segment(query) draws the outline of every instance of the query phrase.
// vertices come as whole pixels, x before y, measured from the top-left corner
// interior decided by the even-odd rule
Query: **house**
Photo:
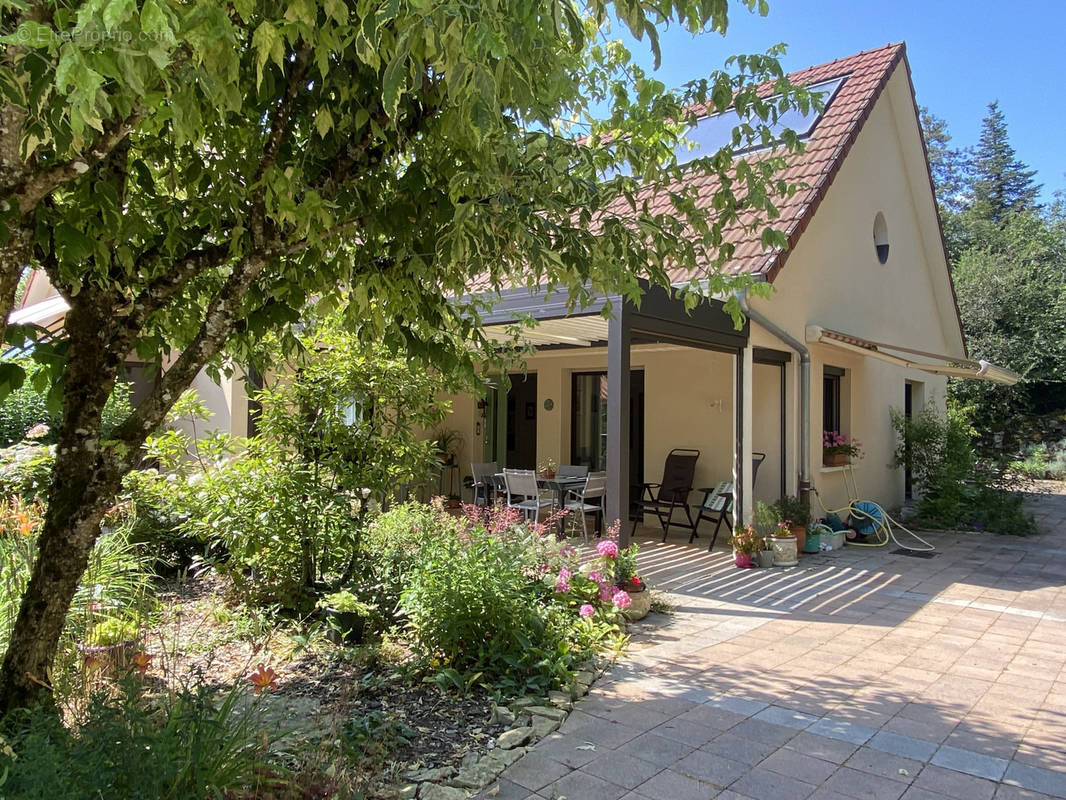
[[[766,251],[755,234],[736,231],[734,258],[727,268],[773,284],[771,298],[740,297],[748,321],[737,330],[719,298],[689,313],[664,289],[650,289],[639,307],[606,296],[573,313],[562,299],[523,288],[502,292],[486,322],[490,336],[527,314],[538,321],[524,336],[536,349],[523,371],[481,396],[455,396],[446,426],[460,433],[459,464],[491,460],[508,467],[532,467],[549,458],[608,471],[607,519],[626,519],[631,486],[660,479],[666,455],[674,448],[699,449],[695,487],[733,480],[735,508],[746,518],[755,502],[812,490],[829,509],[847,504],[844,468],[822,466],[822,431],[839,431],[861,441],[866,456],[853,467],[859,494],[890,508],[898,507],[908,491],[906,475],[889,466],[895,446],[890,410],[917,410],[929,402],[943,409],[948,376],[1015,382],[1018,376],[968,357],[948,266],[904,44],[893,44],[791,74],[791,79],[824,93],[825,108],[785,120],[805,141],[803,152],[788,155],[783,178],[806,186],[781,204],[776,226],[787,235],[788,249]],[[248,398],[241,374],[218,386],[202,375],[198,389],[217,417],[207,426],[242,435],[249,429]],[[31,286],[13,319],[53,324],[64,313],[43,284]],[[689,135],[706,146],[732,128],[730,114],[706,116]],[[610,320],[600,314],[607,301],[615,312]],[[753,454],[766,454],[755,475]],[[676,283],[687,283],[692,275],[673,274]]]
[[[606,297],[576,313],[567,313],[564,301],[524,289],[504,291],[487,321],[490,331],[528,313],[539,322],[525,337],[537,349],[523,373],[510,375],[510,385],[479,397],[456,397],[448,424],[466,442],[461,462],[496,461],[500,466],[531,467],[549,458],[558,463],[577,463],[608,471],[607,519],[625,519],[631,486],[660,479],[666,455],[674,448],[699,449],[694,487],[710,487],[733,478],[736,506],[746,518],[755,502],[813,489],[827,508],[842,507],[850,499],[843,468],[822,466],[822,431],[839,431],[861,441],[865,455],[852,469],[861,496],[897,508],[909,489],[904,471],[890,467],[895,445],[890,410],[915,411],[929,402],[943,410],[948,376],[1015,382],[1014,374],[968,357],[949,269],[904,44],[894,44],[793,73],[790,79],[823,92],[825,109],[788,120],[805,141],[804,152],[788,155],[784,178],[807,186],[782,204],[776,226],[788,236],[787,250],[766,251],[755,234],[736,233],[730,271],[748,273],[773,285],[771,298],[741,297],[749,321],[738,331],[717,299],[690,315],[662,289],[649,292],[639,308],[614,297],[611,321],[599,315]],[[716,130],[727,128],[720,115],[703,119],[689,137],[713,143]],[[752,454],[765,453],[755,478]],[[671,279],[684,284],[693,276],[677,273]]]

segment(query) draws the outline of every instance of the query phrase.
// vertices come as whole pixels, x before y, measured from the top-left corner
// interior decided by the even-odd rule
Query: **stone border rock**
[[[450,767],[412,771],[406,774],[408,782],[400,788],[400,796],[406,800],[465,800],[495,781],[501,772],[525,754],[536,742],[558,729],[571,711],[575,700],[587,694],[592,684],[611,665],[609,658],[586,661],[576,676],[570,692],[552,691],[545,697],[519,697],[506,706],[494,706],[490,722],[509,726],[496,740],[494,747],[484,754],[471,753],[464,757],[458,769]]]

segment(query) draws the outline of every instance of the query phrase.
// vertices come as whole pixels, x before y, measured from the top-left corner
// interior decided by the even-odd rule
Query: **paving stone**
[[[1003,776],[1008,764],[1007,760],[960,748],[943,745],[938,750],[931,760],[932,764],[990,780],[998,780]]]
[[[961,800],[990,800],[995,792],[996,784],[990,781],[934,765],[927,765],[922,770],[915,782],[920,787]]]
[[[565,725],[559,730],[566,735],[572,735],[578,737],[583,741],[614,749],[639,736],[645,731],[639,728],[618,724],[605,723],[603,720],[597,719],[594,723],[574,729],[567,730]]]
[[[678,773],[670,769],[665,769],[651,778],[635,790],[640,797],[652,800],[708,800],[718,794],[719,788],[707,782]],[[575,796],[574,800],[581,800]]]
[[[888,778],[909,784],[916,778],[924,765],[921,761],[905,758],[864,746],[858,749],[854,755],[845,762],[845,766],[875,775]]]
[[[535,745],[534,751],[573,769],[579,768],[595,758],[597,753],[597,746],[585,740],[581,734],[574,734],[560,735],[556,734],[542,740]]]
[[[693,746],[649,733],[635,738],[619,748],[619,752],[627,753],[663,767],[669,766],[695,749]]]
[[[719,788],[724,788],[748,771],[750,766],[706,751],[696,750],[673,764],[671,768],[679,773],[715,784]]]
[[[994,800],[1052,800],[1053,796],[1029,789],[1007,784],[1000,784],[997,788]]]
[[[932,791],[922,787],[912,785],[902,796],[901,800],[953,800],[949,796]]]
[[[760,720],[774,724],[801,730],[805,729],[818,720],[815,716],[790,709],[771,705],[754,715],[754,718]]]
[[[757,764],[776,750],[776,746],[748,739],[726,732],[719,735],[705,744],[699,749],[751,766]]]
[[[469,795],[469,792],[461,788],[442,786],[430,783],[424,783],[420,789],[419,796],[422,800],[466,800]]]
[[[757,767],[742,777],[729,787],[733,790],[754,798],[773,798],[773,800],[804,800],[812,794],[817,787],[812,784],[806,783],[770,770]]]
[[[827,718],[823,718],[810,726],[806,731],[829,738],[836,739],[859,745],[865,744],[877,732],[873,729],[855,723]]]
[[[1011,761],[1002,779],[1005,783],[1060,798],[1066,798],[1066,773]]]
[[[767,702],[747,698],[725,695],[723,695],[707,701],[706,705],[732,712],[745,717],[753,716],[768,706]]]
[[[800,733],[787,743],[787,748],[836,764],[841,764],[849,758],[857,749],[857,745],[841,739],[829,738],[813,733],[808,730]]]
[[[721,731],[726,731],[748,718],[748,716],[731,710],[714,706],[709,703],[694,708],[678,716],[677,720],[695,723]]]
[[[776,772],[817,786],[821,784],[837,769],[837,765],[793,750],[783,748],[778,750],[765,759],[758,767],[765,769],[769,769]]]
[[[628,754],[621,753],[617,751],[605,751],[582,767],[583,771],[628,789],[634,789],[661,770],[660,766]]]
[[[625,788],[581,771],[573,771],[540,790],[538,794],[545,797],[561,797],[585,800],[619,800],[629,791]]]
[[[652,730],[654,734],[698,747],[710,741],[720,735],[719,731],[705,726],[683,720],[679,717],[658,726]]]
[[[876,733],[868,742],[867,746],[899,756],[920,761],[928,761],[938,748],[938,744],[930,741],[882,730]]]
[[[898,800],[907,788],[906,784],[893,780],[846,767],[841,767],[823,783],[825,788],[861,800]]]
[[[797,734],[796,729],[783,726],[755,719],[748,719],[730,729],[733,734],[756,741],[777,746],[782,746]]]
[[[534,750],[506,769],[501,777],[535,792],[571,771],[570,768]]]

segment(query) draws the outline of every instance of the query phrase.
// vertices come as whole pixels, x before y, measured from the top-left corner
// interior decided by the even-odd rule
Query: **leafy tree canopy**
[[[35,350],[61,380],[63,421],[39,557],[0,676],[0,709],[25,702],[40,689],[74,587],[98,533],[98,522],[147,436],[202,367],[251,358],[262,335],[277,330],[283,345],[296,346],[290,327],[312,306],[317,314],[336,308],[367,335],[452,369],[475,363],[439,341],[442,331],[477,345],[476,299],[463,300],[472,281],[486,291],[516,282],[549,284],[579,303],[591,289],[639,295],[639,274],[664,284],[667,266],[711,265],[707,291],[720,292],[736,281],[715,270],[731,255],[722,233],[741,216],[762,226],[790,187],[772,177],[780,159],[761,155],[733,174],[731,147],[680,166],[673,155],[696,103],[720,111],[732,104],[752,120],[735,134],[733,146],[772,141],[766,121],[809,97],[789,87],[773,51],[730,59],[729,66],[674,92],[632,63],[628,50],[610,39],[611,24],[622,26],[657,53],[657,24],[677,24],[694,33],[726,31],[727,0],[625,0],[613,3],[423,0],[234,0],[88,0],[5,5],[0,20],[5,48],[0,67],[0,207],[5,225],[0,250],[0,317],[5,320],[23,264],[39,264],[71,305],[59,351]],[[166,363],[161,381],[105,441],[100,434],[100,413],[123,361],[130,352]],[[719,186],[711,215],[697,208],[691,176],[712,175]],[[647,202],[655,192],[669,199],[668,211],[653,211]],[[766,14],[764,0],[742,0],[741,6]]]

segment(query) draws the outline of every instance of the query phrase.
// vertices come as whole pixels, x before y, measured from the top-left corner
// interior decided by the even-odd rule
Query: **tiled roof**
[[[799,85],[813,85],[843,76],[848,76],[805,142],[804,152],[786,155],[786,165],[778,176],[790,183],[806,185],[790,198],[782,198],[777,204],[780,216],[771,223],[787,237],[789,248],[781,252],[769,252],[762,247],[759,230],[748,231],[739,225],[726,232],[726,239],[734,244],[734,256],[726,267],[727,272],[761,274],[773,281],[818,207],[895,68],[904,58],[905,46],[899,42],[789,74],[790,81]],[[707,185],[700,195],[710,201],[717,183],[712,177],[701,178]],[[680,271],[670,275],[672,281],[683,281],[690,276]]]

